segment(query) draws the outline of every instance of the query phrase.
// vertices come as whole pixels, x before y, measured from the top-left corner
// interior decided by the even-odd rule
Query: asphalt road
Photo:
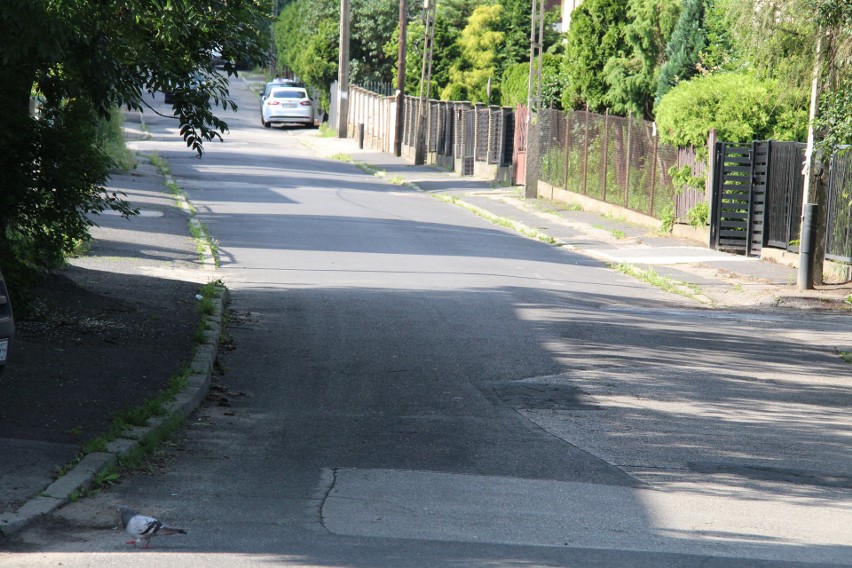
[[[852,565],[852,467],[849,452],[849,367],[834,351],[849,340],[849,318],[801,313],[743,314],[689,310],[680,299],[615,272],[591,259],[517,235],[423,193],[389,184],[346,163],[323,159],[305,143],[314,133],[301,127],[262,129],[254,96],[240,85],[235,90],[241,108],[225,144],[212,144],[200,161],[184,149],[168,119],[147,118],[153,138],[141,146],[164,156],[221,250],[221,277],[233,293],[231,335],[237,348],[222,355],[226,388],[237,393],[230,408],[208,407],[196,415],[157,474],[132,476],[109,490],[65,507],[59,519],[27,531],[11,565],[236,566],[704,566]],[[133,551],[116,530],[112,511],[123,502],[188,529],[189,535],[155,541],[152,551]]]

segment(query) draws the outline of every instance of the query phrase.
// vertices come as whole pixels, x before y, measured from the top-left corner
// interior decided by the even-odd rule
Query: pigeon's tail
[[[179,528],[171,527],[163,525],[158,529],[157,534],[162,535],[183,534],[187,534],[186,530]]]

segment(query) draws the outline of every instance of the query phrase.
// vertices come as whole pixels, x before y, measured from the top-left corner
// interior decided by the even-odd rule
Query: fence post
[[[624,162],[625,164],[625,178],[624,201],[624,207],[629,209],[629,193],[630,171],[630,160],[632,136],[632,114],[628,114],[628,129],[626,153]]]
[[[609,113],[607,108],[605,111],[605,122],[604,139],[602,159],[602,201],[606,202],[607,186],[608,161],[609,129]]]
[[[566,190],[568,189],[568,184],[569,152],[568,134],[569,130],[569,120],[567,112],[562,115],[564,126],[564,147],[565,157],[563,171],[563,179],[562,188]]]
[[[583,153],[583,170],[582,191],[584,195],[587,195],[587,181],[588,159],[589,131],[589,109],[587,104],[585,114],[585,131]]]
[[[651,178],[650,209],[650,215],[654,217],[655,205],[656,178],[658,153],[659,137],[656,131],[656,123],[654,123],[652,132],[653,144],[653,152]]]

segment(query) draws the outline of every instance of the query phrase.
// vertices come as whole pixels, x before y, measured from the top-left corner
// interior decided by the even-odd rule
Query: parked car
[[[279,87],[271,88],[270,95],[263,99],[261,106],[261,122],[264,127],[269,128],[273,124],[298,123],[311,127],[315,126],[313,103],[305,89],[297,87]]]
[[[263,92],[261,94],[261,104],[267,99],[273,88],[282,87],[299,87],[300,85],[295,81],[289,79],[277,78],[272,81],[265,84]]]
[[[175,91],[169,90],[164,91],[164,103],[171,104],[174,102],[176,95],[178,89],[184,88],[184,92],[193,91],[204,85],[205,79],[203,75],[199,73],[194,73],[190,76],[185,88],[182,85],[175,86]]]
[[[225,61],[222,55],[222,51],[218,49],[214,49],[210,51],[211,60],[211,64],[216,68],[220,68],[224,67]]]
[[[6,363],[8,356],[10,344],[14,335],[14,322],[11,303],[7,288],[1,272],[0,275],[0,373],[2,373]]]

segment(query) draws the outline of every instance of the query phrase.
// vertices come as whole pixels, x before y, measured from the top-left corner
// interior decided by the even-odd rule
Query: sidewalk
[[[163,177],[154,166],[141,159],[135,171],[111,176],[106,190],[123,192],[141,214],[129,220],[106,212],[96,219],[90,250],[47,278],[47,283],[33,291],[35,301],[32,313],[19,317],[7,367],[0,381],[3,391],[0,403],[0,541],[85,492],[92,483],[107,479],[116,463],[171,428],[198,406],[208,392],[220,330],[224,298],[213,299],[214,315],[207,318],[204,341],[195,338],[202,318],[197,308],[200,288],[215,277],[205,270],[187,226],[188,217],[163,184]],[[148,424],[123,431],[118,438],[104,437],[118,414],[136,407],[166,387],[184,366],[187,387],[165,406],[165,414],[148,420]],[[80,451],[87,443],[90,447],[84,457]]]
[[[349,155],[357,163],[396,183],[403,179],[406,185],[442,198],[450,197],[457,204],[483,216],[511,222],[521,232],[555,240],[555,244],[639,275],[663,281],[698,307],[719,308],[786,308],[852,310],[852,305],[846,302],[852,293],[852,282],[822,285],[813,290],[801,291],[796,288],[797,269],[786,265],[713,250],[696,241],[657,234],[656,227],[641,226],[620,219],[571,208],[564,204],[547,200],[524,199],[523,188],[500,187],[491,181],[459,176],[432,166],[413,166],[413,159],[371,149],[359,149],[354,139],[325,138],[318,136],[304,139],[321,156]]]

